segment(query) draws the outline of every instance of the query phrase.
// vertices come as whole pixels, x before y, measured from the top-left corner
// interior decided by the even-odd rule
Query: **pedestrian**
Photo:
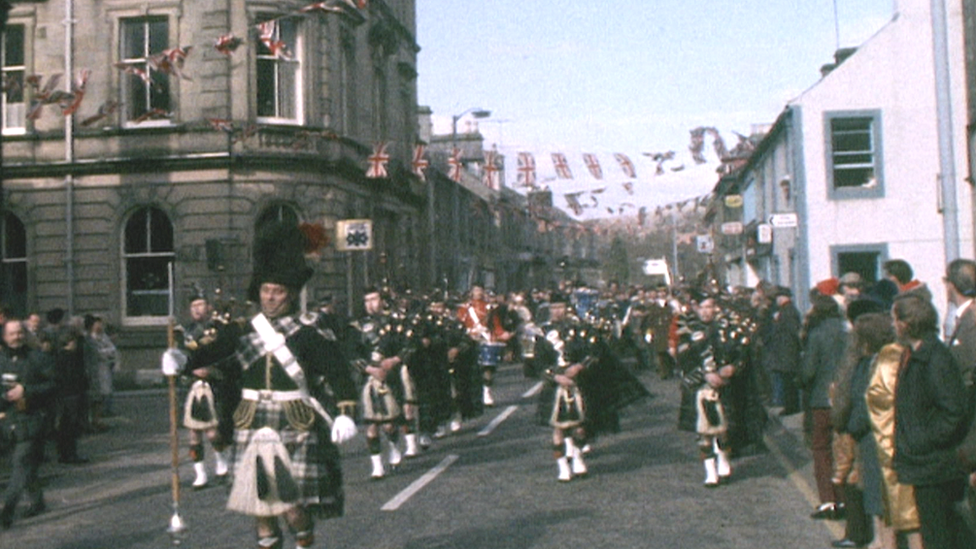
[[[90,423],[93,430],[97,432],[105,431],[107,427],[104,421],[107,404],[112,395],[113,389],[113,374],[116,366],[118,354],[116,346],[105,331],[104,322],[100,317],[88,314],[84,317],[85,335],[85,363],[88,376],[90,411]]]
[[[956,259],[948,264],[945,279],[948,302],[953,305],[953,313],[948,317],[951,321],[946,323],[946,330],[944,334],[944,340],[949,347],[967,389],[971,391],[974,385],[974,372],[976,372],[976,308],[973,304],[976,293],[976,262],[966,259]]]
[[[26,491],[29,506],[22,516],[26,518],[43,513],[46,509],[39,472],[42,459],[51,400],[55,392],[53,364],[49,356],[26,345],[25,331],[19,319],[8,318],[2,325],[3,347],[0,353],[0,372],[2,379],[0,398],[0,437],[8,439],[13,449],[11,461],[12,468],[9,481],[3,495],[3,506],[0,512],[0,528],[5,530],[11,527],[18,503]]]
[[[895,396],[898,383],[898,373],[906,353],[906,347],[899,343],[891,343],[881,349],[875,359],[872,373],[865,396],[882,477],[883,516],[881,521],[876,522],[878,534],[876,541],[884,544],[885,548],[895,547],[896,537],[905,537],[908,549],[921,549],[922,545],[918,512],[915,501],[914,487],[900,482],[893,465],[895,451]]]
[[[84,360],[84,337],[82,331],[69,323],[65,323],[65,310],[56,307],[47,313],[48,326],[47,331],[51,344],[51,352],[54,362],[56,391],[54,424],[56,445],[59,463],[75,465],[88,463],[88,459],[78,454],[78,440],[85,426],[84,420],[87,416],[86,400],[88,388],[88,378]]]
[[[908,262],[902,259],[893,259],[887,261],[882,264],[882,268],[885,278],[896,284],[898,288],[898,295],[903,295],[907,293],[912,293],[925,300],[931,300],[933,296],[927,285],[920,281],[914,278],[914,271]]]
[[[903,293],[893,302],[892,313],[896,332],[899,338],[907,343],[907,355],[899,370],[895,400],[895,451],[892,464],[900,482],[914,487],[923,544],[926,549],[960,549],[973,547],[976,542],[954,509],[964,498],[965,472],[958,466],[956,449],[962,441],[971,418],[971,410],[962,377],[949,349],[939,340],[937,312],[931,302],[914,292]]]
[[[301,315],[298,304],[303,287],[313,273],[304,258],[304,236],[297,226],[271,222],[258,232],[253,253],[254,269],[247,297],[260,306],[261,312],[246,321],[230,322],[216,330],[215,340],[191,353],[186,369],[217,364],[227,370],[240,370],[243,398],[235,414],[235,452],[234,477],[227,505],[229,510],[255,517],[259,549],[280,549],[284,540],[279,517],[283,519],[300,549],[314,545],[314,519],[341,516],[344,509],[340,458],[337,445],[355,436],[356,428],[351,416],[355,406],[355,387],[335,333],[318,326],[316,314]],[[178,374],[179,362],[170,352],[163,359],[164,375]]]
[[[820,503],[810,517],[816,519],[843,519],[843,502],[841,489],[833,484],[833,472],[831,406],[829,395],[829,387],[834,378],[836,370],[845,355],[848,339],[839,305],[835,299],[815,292],[811,294],[812,307],[805,320],[804,331],[805,335],[801,377],[803,390],[807,392],[809,423],[812,427],[811,435],[814,471]]]
[[[856,446],[851,452],[851,464],[846,475],[836,466],[835,483],[843,487],[846,506],[846,526],[844,538],[833,542],[833,547],[860,547],[868,544],[877,537],[878,541],[872,547],[895,547],[894,542],[884,546],[882,540],[889,540],[881,518],[884,514],[881,472],[866,399],[867,388],[870,381],[877,354],[884,346],[895,341],[890,315],[880,311],[883,305],[872,300],[858,300],[848,310],[848,317],[854,323],[848,353],[837,372],[832,411],[832,422],[839,437],[849,437]],[[865,307],[869,302],[874,308]]]
[[[802,322],[800,312],[792,302],[792,292],[787,288],[778,285],[773,292],[774,303],[772,316],[764,331],[762,354],[762,361],[766,370],[770,372],[773,382],[773,404],[782,407],[780,415],[787,416],[801,412],[799,390],[796,383],[800,373],[801,346],[800,333]]]

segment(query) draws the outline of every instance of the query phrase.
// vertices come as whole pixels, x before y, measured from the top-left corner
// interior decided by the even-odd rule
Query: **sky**
[[[460,119],[459,132],[476,122],[488,148],[495,145],[506,158],[506,183],[516,190],[516,152],[534,153],[540,183],[553,189],[555,205],[565,207],[561,194],[607,187],[599,206],[586,210],[580,219],[609,216],[607,206],[618,212],[621,204],[653,207],[703,195],[715,187],[717,162],[710,138],[706,138],[706,164],[695,165],[688,150],[690,129],[701,126],[717,128],[730,149],[737,141],[735,133],[750,135],[754,124],[771,124],[789,102],[820,79],[819,67],[831,61],[836,47],[858,46],[883,27],[893,16],[894,0],[417,0],[419,103],[433,109],[436,133],[450,133],[451,117],[471,109],[487,109],[493,114],[485,120]],[[556,179],[550,155],[556,151],[567,155],[574,179]],[[675,159],[665,164],[665,175],[655,176],[655,163],[642,153],[676,151]],[[612,154],[625,153],[636,165],[637,179],[627,179]],[[602,181],[589,174],[581,154],[596,154],[603,172]],[[622,183],[632,180],[634,195],[628,194]]]

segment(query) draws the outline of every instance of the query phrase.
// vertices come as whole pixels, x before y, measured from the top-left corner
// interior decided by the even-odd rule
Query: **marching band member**
[[[539,397],[537,413],[539,422],[553,427],[552,441],[558,472],[557,479],[562,482],[587,475],[588,469],[583,459],[583,447],[597,434],[619,430],[619,410],[649,394],[640,382],[619,365],[597,329],[580,323],[568,314],[568,299],[563,295],[554,291],[549,304],[550,320],[541,328],[542,334],[536,341],[536,358],[544,372],[546,383]]]
[[[721,313],[716,297],[711,294],[699,292],[692,299],[693,313],[684,313],[679,319],[677,357],[682,373],[682,400],[679,418],[679,429],[697,433],[701,459],[705,470],[705,487],[714,487],[731,476],[731,467],[726,447],[728,423],[722,397],[725,388],[736,371],[741,348],[736,330]]]
[[[488,322],[490,307],[485,298],[485,292],[483,287],[476,284],[471,287],[469,294],[469,300],[458,308],[457,314],[458,318],[465,326],[468,336],[476,343],[483,347],[487,347],[494,342],[493,334]],[[479,362],[481,362],[483,379],[483,405],[489,407],[494,406],[494,400],[492,390],[496,365],[484,360],[479,357]]]
[[[233,442],[233,412],[239,400],[239,389],[232,380],[225,377],[223,371],[213,365],[198,365],[191,370],[184,370],[183,375],[191,379],[192,383],[184,407],[184,425],[189,431],[189,451],[196,477],[192,485],[194,489],[201,489],[209,485],[204,449],[204,438],[209,441],[214,451],[215,461],[215,474],[222,482],[230,471],[225,451]],[[182,349],[189,354],[214,337],[214,327],[212,317],[213,309],[206,295],[198,289],[189,299],[190,323],[182,327]]]
[[[260,304],[260,313],[249,319],[230,321],[218,328],[214,340],[192,352],[185,368],[191,371],[200,366],[216,364],[241,371],[242,400],[235,413],[235,450],[234,479],[226,508],[255,517],[259,549],[280,549],[284,540],[278,519],[282,516],[300,549],[314,544],[314,517],[341,517],[344,507],[341,470],[337,445],[356,435],[356,427],[350,416],[355,406],[355,386],[335,333],[318,325],[316,314],[301,315],[297,308],[301,290],[313,272],[304,261],[304,237],[296,226],[275,223],[267,226],[256,238],[254,253],[254,272],[248,298]],[[163,358],[164,373],[175,372],[178,359],[168,352]],[[226,357],[236,357],[235,361],[221,361]]]
[[[386,309],[381,291],[377,288],[368,288],[364,294],[365,316],[355,324],[361,336],[358,367],[367,377],[361,393],[364,420],[367,424],[366,435],[372,466],[371,478],[375,480],[384,478],[386,473],[383,461],[381,432],[386,434],[389,449],[388,464],[395,469],[401,463],[402,454],[398,446],[400,432],[399,428],[407,424],[404,418],[403,409],[407,396],[404,391],[411,388],[403,360],[399,353],[403,347],[402,327]],[[409,433],[408,444],[416,445],[415,435]]]
[[[443,425],[439,426],[433,437],[441,438],[449,432],[454,433],[461,429],[462,421],[479,416],[483,411],[483,382],[477,363],[477,355],[476,343],[469,337],[466,325],[457,318],[444,300],[433,300],[429,306],[446,350],[446,364],[450,385],[450,417],[449,430]]]

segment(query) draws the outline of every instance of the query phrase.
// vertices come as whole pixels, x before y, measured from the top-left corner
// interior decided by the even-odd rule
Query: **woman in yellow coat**
[[[922,549],[922,542],[919,530],[920,524],[912,485],[899,484],[893,465],[895,424],[895,394],[899,369],[905,350],[900,344],[892,343],[881,349],[877,356],[874,371],[866,395],[873,431],[877,445],[878,456],[882,471],[884,492],[883,497],[885,512],[884,525],[879,524],[877,531],[881,534],[875,540],[882,540],[885,548],[897,547],[895,536],[899,533],[906,533],[910,549]]]

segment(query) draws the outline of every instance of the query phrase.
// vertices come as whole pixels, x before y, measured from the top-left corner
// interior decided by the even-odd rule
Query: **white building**
[[[881,264],[888,259],[902,258],[912,264],[917,278],[930,285],[937,305],[944,310],[942,277],[947,260],[944,211],[938,176],[941,172],[930,0],[899,0],[891,21],[855,50],[840,50],[834,64],[823,67],[823,78],[789,103],[744,167],[719,182],[714,210],[716,221],[741,221],[745,228],[743,236],[726,237],[718,252],[731,284],[754,285],[760,278],[791,287],[803,302],[808,289],[820,280],[855,270],[871,282],[881,277]],[[966,170],[966,94],[961,1],[948,0],[948,45],[957,213],[958,221],[951,237],[957,240],[961,257],[974,256],[972,186],[962,180]],[[760,238],[772,213],[796,213],[800,224],[795,228],[772,228],[772,243],[763,244]],[[730,195],[742,195],[742,208],[729,208],[721,198]]]

